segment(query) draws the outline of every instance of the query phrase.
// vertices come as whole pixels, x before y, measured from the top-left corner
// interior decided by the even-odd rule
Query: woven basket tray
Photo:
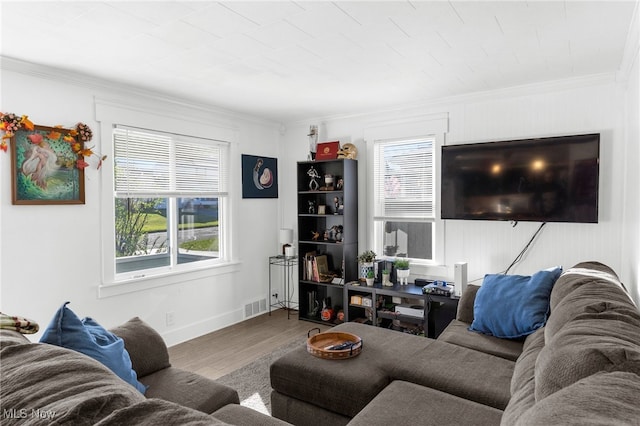
[[[317,327],[308,332],[307,351],[316,357],[335,360],[352,358],[360,354],[364,343],[360,337],[350,333],[344,332],[334,332],[330,331],[316,334],[310,337],[312,330],[319,330]],[[342,344],[348,344],[344,349],[331,349]],[[346,342],[351,342],[350,344]]]

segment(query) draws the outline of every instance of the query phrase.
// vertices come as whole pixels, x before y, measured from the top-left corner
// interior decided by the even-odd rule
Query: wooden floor
[[[296,311],[292,311],[288,320],[286,310],[281,309],[258,316],[169,348],[170,361],[173,366],[200,374],[211,379],[216,379],[247,364],[285,344],[297,339],[304,341],[309,330],[318,327],[323,331],[328,330],[329,326],[299,320]]]

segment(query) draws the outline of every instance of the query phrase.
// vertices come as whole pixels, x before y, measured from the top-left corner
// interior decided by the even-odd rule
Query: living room
[[[550,224],[513,273],[527,274],[558,264],[568,267],[582,260],[598,260],[614,268],[636,301],[640,303],[639,272],[640,267],[639,178],[636,165],[640,159],[637,141],[639,134],[638,10],[636,6],[618,67],[606,72],[435,99],[409,105],[366,110],[356,114],[311,115],[286,122],[227,110],[212,103],[192,102],[92,76],[11,57],[2,57],[2,111],[28,115],[38,126],[71,125],[82,121],[94,129],[96,152],[104,151],[104,139],[111,129],[105,127],[109,114],[125,116],[129,122],[162,130],[184,120],[195,135],[212,130],[220,137],[232,140],[230,171],[231,253],[229,264],[206,270],[196,270],[172,276],[148,277],[121,283],[105,280],[104,240],[110,229],[112,195],[103,188],[114,172],[107,159],[101,170],[89,166],[85,171],[85,203],[81,205],[33,206],[12,204],[10,186],[11,155],[0,155],[3,186],[0,215],[1,312],[24,316],[45,324],[65,300],[80,316],[91,316],[109,328],[138,315],[158,330],[170,346],[247,319],[245,305],[268,299],[268,257],[280,251],[279,229],[296,227],[295,164],[307,158],[309,124],[320,125],[322,139],[353,143],[358,147],[360,193],[359,234],[360,247],[369,247],[369,137],[374,131],[422,122],[446,122],[442,136],[448,144],[596,132],[601,133],[599,219],[597,224]],[[504,269],[530,238],[538,224],[521,222],[515,227],[506,222],[445,221],[436,265],[418,265],[411,270],[415,277],[452,276],[452,265],[460,260],[468,262],[470,280]],[[278,159],[279,187],[277,199],[242,199],[240,154],[254,154]],[[2,17],[3,23],[11,17],[5,12]]]

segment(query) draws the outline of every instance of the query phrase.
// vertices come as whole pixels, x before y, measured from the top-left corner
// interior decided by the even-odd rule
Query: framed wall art
[[[18,129],[11,138],[12,190],[12,204],[38,205],[57,204],[85,204],[84,172],[83,167],[78,167],[78,161],[82,161],[77,151],[82,147],[73,145],[81,144],[73,134],[73,130],[56,127],[34,126],[33,130]]]
[[[278,182],[277,159],[275,158],[257,156],[242,154],[242,188],[243,198],[278,198]]]

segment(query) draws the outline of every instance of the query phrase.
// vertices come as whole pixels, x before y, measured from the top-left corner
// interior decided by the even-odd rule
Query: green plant
[[[376,256],[376,253],[371,250],[368,250],[363,252],[359,255],[357,259],[359,263],[370,263],[374,261]]]
[[[371,278],[370,279],[374,278],[374,274],[373,270],[369,270],[367,273],[367,278]]]
[[[396,268],[399,270],[405,270],[409,269],[410,263],[408,259],[397,259],[394,263]]]
[[[115,240],[116,257],[122,257],[140,254],[150,254],[154,249],[162,251],[166,250],[166,239],[163,239],[158,236],[151,236],[145,231],[151,210],[156,200],[152,199],[122,198],[115,199]]]
[[[388,269],[383,269],[382,274],[387,275],[388,275],[392,272]]]

